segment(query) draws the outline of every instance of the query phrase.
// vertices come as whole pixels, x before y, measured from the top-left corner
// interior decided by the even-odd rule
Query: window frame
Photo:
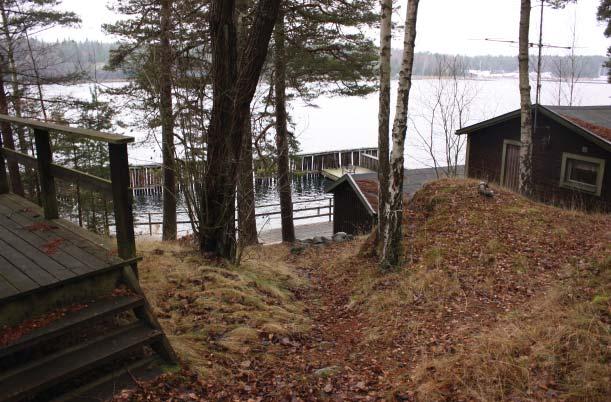
[[[606,160],[599,158],[565,152],[562,155],[562,162],[560,176],[560,187],[569,189],[576,190],[597,196],[601,195],[603,180],[604,177]],[[596,184],[594,185],[567,180],[566,177],[568,163],[568,159],[593,163],[598,165]]]

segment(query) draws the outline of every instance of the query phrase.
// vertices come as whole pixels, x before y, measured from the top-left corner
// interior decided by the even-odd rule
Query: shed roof
[[[378,178],[377,173],[365,173],[363,174],[346,174],[336,181],[331,184],[326,190],[326,192],[332,192],[345,182],[352,187],[371,214],[377,214],[378,206]],[[403,192],[406,197],[410,197],[426,183],[438,178],[437,174],[434,168],[424,168],[420,169],[404,169]],[[459,166],[458,172],[459,176],[464,174],[464,166]]]
[[[611,105],[597,106],[554,106],[534,105],[535,108],[544,115],[582,136],[592,141],[605,149],[611,151]],[[459,135],[472,133],[484,129],[520,116],[520,109],[478,123],[455,131]]]

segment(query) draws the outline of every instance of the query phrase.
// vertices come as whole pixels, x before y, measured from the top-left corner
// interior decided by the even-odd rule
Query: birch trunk
[[[521,115],[521,126],[520,137],[521,141],[520,156],[520,192],[525,195],[530,195],[532,192],[532,133],[533,129],[532,122],[531,89],[529,79],[529,29],[531,6],[531,0],[521,0],[521,5],[519,35],[519,80]]]
[[[174,136],[174,125],[172,91],[172,73],[173,59],[170,41],[172,18],[172,0],[161,0],[160,34],[160,72],[159,76],[160,82],[160,112],[162,131],[162,149],[163,163],[162,167],[163,179],[163,209],[162,240],[167,241],[177,239],[177,225],[176,172]]]
[[[391,173],[389,187],[389,194],[390,208],[385,211],[386,226],[383,235],[382,254],[380,263],[383,269],[399,266],[403,251],[403,242],[402,228],[403,206],[404,153],[407,123],[409,98],[412,82],[411,82],[413,66],[417,16],[419,0],[408,0],[402,65],[400,73],[396,109],[392,132],[392,151],[390,157]]]
[[[282,238],[283,242],[295,242],[295,234],[293,216],[291,186],[289,172],[289,157],[288,136],[286,102],[286,66],[285,43],[284,18],[284,12],[281,6],[276,25],[274,35],[274,60],[275,72],[274,76],[275,98],[276,128],[277,168],[277,172],[280,201],[282,234]]]
[[[381,0],[380,52],[380,86],[379,99],[378,128],[378,177],[379,185],[378,194],[379,198],[378,209],[378,235],[376,238],[378,245],[386,230],[387,223],[386,216],[388,216],[390,207],[389,202],[389,191],[388,193],[390,169],[389,158],[390,103],[391,81],[391,51],[392,17],[392,0]]]

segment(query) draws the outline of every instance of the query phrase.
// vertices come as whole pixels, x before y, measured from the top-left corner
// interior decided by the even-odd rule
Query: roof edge
[[[325,190],[326,193],[332,192],[336,188],[340,185],[347,181],[356,193],[360,200],[364,204],[370,215],[377,216],[377,213],[367,199],[354,179],[351,174],[345,174]]]

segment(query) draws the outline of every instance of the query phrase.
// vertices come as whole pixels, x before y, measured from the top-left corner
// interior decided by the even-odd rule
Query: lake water
[[[377,129],[378,95],[376,93],[363,97],[321,97],[316,100],[316,107],[308,106],[298,101],[292,103],[289,108],[294,124],[293,130],[304,153],[377,146]],[[473,98],[466,126],[519,108],[518,78],[509,78],[463,80],[460,85],[468,88]],[[417,132],[426,133],[429,128],[428,123],[429,107],[439,83],[432,79],[414,79],[410,100],[410,124],[408,128],[405,154],[407,168],[432,167],[432,160]],[[121,111],[117,119],[126,124],[128,128],[117,127],[116,133],[134,136],[137,140],[129,149],[130,164],[157,163],[161,161],[160,142],[149,132],[137,129],[133,123],[134,117],[127,107],[129,99],[114,98],[113,102],[120,107]],[[577,83],[574,98],[574,105],[603,105],[611,103],[611,86],[602,79]],[[294,201],[318,199],[324,196],[324,180],[317,176],[302,176],[293,179]],[[261,207],[265,205],[278,203],[275,181],[257,181],[256,194],[257,213],[267,212],[278,207]],[[161,201],[157,196],[137,197],[135,211],[138,220],[148,221],[148,212],[160,212]],[[89,98],[89,85],[84,84],[69,87],[55,86],[46,87],[47,95],[59,94],[70,95],[84,99]],[[558,84],[552,81],[542,81],[542,104],[557,104]],[[258,229],[279,228],[278,215],[271,217],[258,217]],[[397,82],[393,82],[391,111],[394,111]],[[298,224],[311,223],[325,218],[296,221]],[[437,133],[435,141],[438,148],[443,140]],[[103,85],[113,87],[124,85],[124,83],[108,83]],[[309,202],[299,206],[316,206],[322,203]],[[181,225],[181,231],[189,230],[188,225]],[[460,163],[465,159],[461,154]],[[441,83],[447,86],[448,80]],[[181,216],[179,220],[187,217]]]

